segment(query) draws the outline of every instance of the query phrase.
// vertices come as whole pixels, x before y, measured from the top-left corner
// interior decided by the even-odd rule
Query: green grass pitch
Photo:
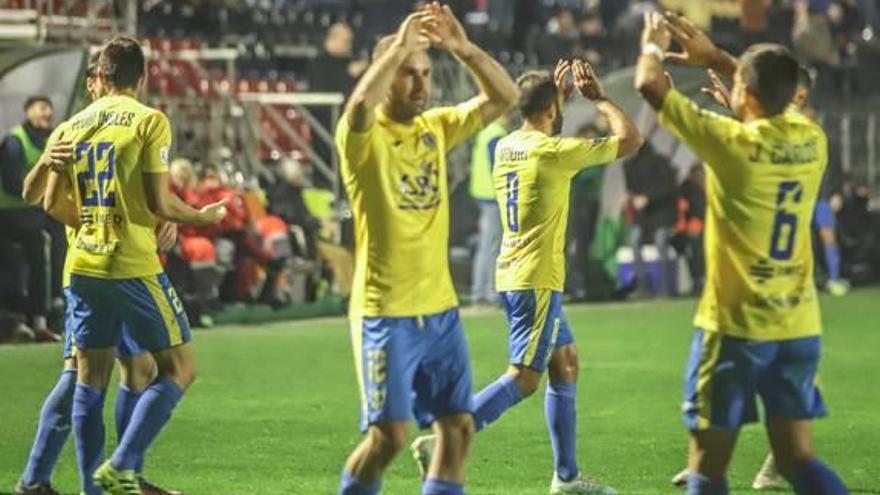
[[[200,376],[148,456],[146,470],[150,479],[193,495],[333,495],[342,463],[360,437],[356,427],[358,410],[352,358],[344,319],[332,319],[219,329],[195,333]],[[582,363],[578,396],[578,449],[582,470],[619,488],[622,494],[675,494],[668,480],[684,464],[686,434],[679,420],[682,375],[691,331],[692,299],[646,303],[565,307],[577,338]],[[822,298],[825,332],[822,379],[831,416],[816,425],[819,454],[835,467],[855,493],[880,493],[880,358],[880,289],[866,289],[840,299]],[[553,463],[544,421],[542,394],[524,402],[476,437],[469,463],[468,493],[475,495],[519,495],[547,493]],[[12,489],[26,460],[42,400],[56,379],[60,363],[60,346],[0,346],[0,494]],[[502,313],[464,313],[473,362],[475,387],[482,387],[503,371],[506,361],[506,327]],[[733,493],[745,493],[768,448],[761,427],[753,426],[744,429],[730,475]],[[418,494],[417,469],[406,451],[386,474],[383,494]],[[77,490],[72,438],[55,473],[55,484],[66,494]],[[107,401],[108,442],[114,441],[112,417],[113,393]]]

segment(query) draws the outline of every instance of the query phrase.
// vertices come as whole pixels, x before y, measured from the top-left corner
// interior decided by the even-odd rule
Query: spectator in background
[[[26,118],[23,123],[10,129],[0,145],[0,230],[6,243],[2,248],[11,249],[11,241],[20,243],[25,261],[27,276],[26,290],[22,292],[19,277],[11,277],[15,286],[15,295],[19,300],[13,302],[15,309],[24,309],[34,333],[39,340],[59,341],[60,337],[50,331],[47,319],[53,305],[53,300],[61,300],[61,278],[66,247],[66,242],[63,227],[53,219],[41,208],[28,206],[21,198],[24,178],[41,157],[47,140],[53,128],[52,123],[54,112],[51,100],[45,96],[32,96],[26,100],[24,107]],[[21,273],[21,265],[7,267],[8,273]]]
[[[546,31],[546,36],[542,37],[537,43],[537,48],[539,60],[543,64],[549,64],[561,58],[568,58],[577,44],[580,34],[575,21],[574,14],[569,10],[563,9],[558,12],[547,22]]]
[[[705,172],[702,164],[691,167],[688,176],[679,188],[677,208],[678,216],[675,227],[675,235],[673,243],[677,251],[686,258],[693,285],[691,291],[691,295],[701,295],[705,280],[705,265],[703,245],[703,239],[706,203],[705,182]]]
[[[354,34],[349,25],[343,22],[338,22],[331,25],[325,39],[322,53],[308,64],[307,79],[310,91],[315,92],[341,93],[347,98],[361,74],[366,70],[368,64],[366,60],[356,60],[353,55],[353,46]],[[336,123],[332,121],[332,113],[330,107],[314,107],[313,111],[316,118],[325,129],[332,131]],[[311,142],[315,152],[327,163],[331,162],[333,152],[330,145],[320,138]]]
[[[602,180],[605,170],[597,167],[582,170],[572,179],[569,214],[569,227],[567,231],[566,250],[567,264],[566,291],[577,300],[587,299],[589,289],[598,289],[599,282],[595,277],[591,278],[588,273],[600,273],[601,269],[590,272],[591,257],[590,252],[599,216],[601,195]],[[575,136],[587,139],[595,139],[608,134],[607,121],[599,114],[595,123],[588,123],[577,130]]]
[[[319,219],[310,212],[303,197],[303,191],[308,184],[302,165],[294,159],[285,159],[278,163],[278,174],[280,178],[269,191],[269,211],[283,219],[289,224],[301,227],[305,233],[308,253],[298,253],[302,256],[312,258],[316,256],[328,265],[333,274],[336,292],[344,297],[350,296],[354,265],[352,254],[346,249],[332,242],[329,234],[338,229],[338,224],[331,219]]]
[[[812,0],[808,2],[796,2],[795,7],[795,23],[792,32],[792,40],[799,58],[808,66],[819,64],[835,67],[840,64],[840,55],[832,37],[831,26],[827,13],[831,2],[827,0]]]
[[[496,200],[492,169],[494,165],[495,147],[499,139],[507,135],[512,127],[514,113],[508,112],[477,134],[471,156],[470,193],[479,208],[478,233],[478,240],[473,260],[471,293],[474,305],[497,304],[497,294],[495,288],[495,264],[499,253],[502,236],[501,214]]]
[[[630,231],[630,246],[633,250],[634,264],[638,295],[649,294],[651,287],[649,273],[642,256],[642,248],[650,238],[658,252],[659,271],[655,291],[662,296],[674,296],[672,271],[673,267],[669,258],[669,252],[672,228],[676,219],[676,199],[677,193],[676,172],[670,164],[669,159],[658,154],[651,143],[643,146],[634,158],[625,163],[624,168],[630,208],[632,213],[632,223]]]
[[[166,266],[166,272],[180,294],[190,321],[199,326],[208,327],[213,325],[211,312],[218,307],[219,284],[225,271],[218,262],[214,240],[204,235],[198,227],[182,225],[178,227],[178,244],[169,254]],[[195,206],[201,203],[195,188],[197,179],[194,169],[190,161],[185,159],[174,159],[169,168],[172,191],[186,203]]]
[[[343,22],[338,22],[331,25],[325,39],[322,53],[309,63],[307,77],[310,90],[320,92],[335,92],[342,93],[347,96],[351,91],[360,75],[366,70],[367,60],[356,60],[353,55],[353,44],[354,34],[349,25]]]

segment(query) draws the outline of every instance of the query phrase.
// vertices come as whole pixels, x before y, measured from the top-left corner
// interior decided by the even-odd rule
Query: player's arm
[[[210,204],[200,209],[194,209],[188,205],[171,192],[169,175],[166,171],[158,173],[143,173],[145,193],[148,207],[153,214],[163,220],[180,224],[197,225],[209,225],[217,223],[226,216],[225,200]]]
[[[141,158],[141,166],[145,199],[149,210],[161,220],[182,224],[197,225],[211,225],[219,222],[226,216],[225,199],[196,210],[172,193],[168,168],[168,163],[171,141],[171,129],[167,117],[160,112],[155,112],[139,122],[139,132],[143,138],[143,146]]]
[[[63,132],[59,126],[52,134],[47,141],[46,148],[38,161],[31,169],[25,177],[23,181],[21,194],[24,201],[31,206],[39,204],[46,192],[50,171],[54,169],[60,171],[73,161],[74,148],[72,143],[63,139]]]
[[[354,132],[363,133],[371,128],[375,120],[374,110],[386,97],[398,68],[411,53],[429,48],[430,43],[425,34],[425,26],[430,15],[423,11],[409,15],[399,28],[390,47],[374,60],[359,81],[352,93],[345,108],[343,116],[347,121],[350,130]]]
[[[78,228],[80,224],[80,220],[77,210],[70,178],[69,173],[50,170],[47,174],[45,193],[43,200],[43,208],[50,216],[63,224],[74,228]]]
[[[476,81],[480,91],[474,100],[480,111],[482,122],[487,123],[494,121],[515,104],[519,93],[516,85],[504,68],[487,53],[469,40],[463,27],[447,5],[440,6],[437,1],[425,7],[424,12],[429,12],[431,16],[427,33],[433,45],[448,51],[466,66],[472,76]]]
[[[672,90],[672,85],[663,68],[663,61],[664,55],[670,44],[670,34],[666,23],[660,14],[648,11],[644,16],[644,25],[641,40],[641,54],[637,63],[635,81],[636,89],[655,110],[660,110],[667,95]]]
[[[583,97],[592,101],[596,107],[597,111],[606,118],[612,135],[617,141],[617,150],[615,159],[629,156],[635,153],[643,144],[643,139],[632,119],[613,102],[608,97],[599,79],[596,75],[591,65],[581,60],[574,60],[571,65],[571,70],[574,77],[574,84]]]

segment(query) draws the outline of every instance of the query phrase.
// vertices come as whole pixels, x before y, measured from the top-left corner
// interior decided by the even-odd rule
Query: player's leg
[[[773,342],[759,343],[725,336],[719,333],[697,329],[693,335],[685,376],[683,415],[685,422],[691,433],[688,472],[688,495],[724,495],[728,493],[726,473],[735,445],[739,429],[745,424],[758,420],[756,396],[759,379],[773,360],[779,344]]]
[[[52,494],[50,483],[52,473],[71,429],[71,413],[76,381],[76,361],[72,357],[64,360],[64,366],[57,382],[46,398],[41,409],[38,427],[25,469],[15,490],[16,495]],[[65,347],[70,339],[65,334]]]
[[[841,268],[842,262],[839,248],[836,238],[836,221],[835,214],[828,200],[817,200],[814,212],[814,225],[817,229],[819,238],[822,245],[825,262],[828,273],[827,289],[834,295],[844,295],[848,292],[849,286],[847,282],[841,278]]]
[[[540,381],[555,346],[559,325],[559,318],[554,308],[558,308],[558,300],[555,300],[553,290],[531,290],[507,291],[501,293],[502,303],[506,311],[510,328],[509,341],[509,353],[510,365],[506,373],[497,380],[480,391],[474,398],[474,418],[477,431],[498,419],[506,410],[535,393],[540,385]]]
[[[821,461],[816,457],[813,442],[811,426],[811,420],[792,420],[776,418],[768,420],[767,424],[768,434],[778,469],[783,476],[790,481],[796,493],[803,495],[845,495],[849,493],[844,484],[835,471]]]
[[[432,422],[436,440],[422,490],[422,495],[452,495],[463,494],[466,458],[474,432],[473,418],[471,414],[472,383],[470,357],[457,308],[442,313],[423,318],[427,337],[425,354],[416,372],[414,386],[418,411],[429,411],[437,419]]]
[[[473,418],[469,413],[440,417],[435,421],[433,426],[436,442],[434,453],[422,489],[422,495],[455,495],[464,494],[464,483],[466,467],[466,458],[472,439],[474,431]]]
[[[346,462],[339,490],[339,495],[371,495],[379,493],[383,473],[397,455],[403,449],[408,437],[408,428],[407,421],[378,422],[369,426],[365,437],[348,458]]]
[[[844,484],[833,470],[816,458],[812,436],[811,421],[825,415],[826,411],[821,392],[815,383],[821,349],[820,337],[810,337],[781,342],[777,359],[760,384],[759,390],[766,409],[768,434],[778,469],[783,476],[790,481],[796,493],[804,495],[841,495],[849,493]]]
[[[16,495],[35,495],[52,493],[50,483],[52,471],[71,430],[71,413],[77,373],[76,369],[75,348],[71,325],[68,324],[73,307],[68,303],[65,318],[64,343],[64,365],[57,382],[45,400],[41,409],[38,427],[25,469],[15,490]]]
[[[561,308],[561,294],[557,294],[553,310],[559,322],[555,348],[548,366],[548,381],[545,397],[545,418],[550,436],[554,459],[554,475],[551,482],[550,493],[577,493],[613,495],[617,492],[613,487],[602,485],[592,480],[581,472],[576,459],[577,443],[577,426],[576,401],[579,370],[579,359],[570,326]]]
[[[412,418],[413,404],[413,383],[415,372],[424,352],[424,338],[416,318],[353,318],[350,324],[351,336],[361,400],[361,428],[367,435],[349,457],[346,462],[339,488],[339,495],[371,495],[379,492],[384,471],[404,446],[408,436],[407,422]]]
[[[545,398],[545,418],[550,436],[553,453],[556,477],[562,481],[567,482],[577,477],[579,473],[576,457],[576,394],[579,363],[576,348],[572,342],[556,349],[551,358],[548,368],[548,381]]]
[[[135,470],[141,462],[148,448],[171,417],[171,413],[195,378],[195,361],[191,344],[190,330],[182,305],[164,273],[153,276],[116,281],[117,299],[121,298],[120,309],[128,334],[142,348],[151,349],[158,371],[157,376],[136,402],[127,426],[111,458],[98,469],[94,477],[110,495],[133,493],[140,493]]]
[[[687,495],[725,495],[729,493],[726,477],[727,469],[732,458],[739,430],[692,430],[689,448],[689,458],[688,467],[689,475],[687,483]]]
[[[78,373],[72,408],[72,425],[76,443],[78,469],[81,480],[82,492],[88,495],[98,495],[103,492],[93,483],[93,475],[102,460],[105,435],[103,408],[114,359],[114,351],[121,334],[121,324],[116,313],[113,281],[73,275],[71,279],[68,302],[72,304],[70,323],[77,347],[77,363]]]

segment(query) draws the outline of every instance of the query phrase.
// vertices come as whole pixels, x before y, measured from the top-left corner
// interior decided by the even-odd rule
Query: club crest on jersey
[[[440,185],[439,168],[432,161],[426,161],[421,164],[415,173],[402,173],[398,182],[398,190],[401,195],[398,205],[400,209],[415,210],[425,210],[435,208],[440,204]]]
[[[430,149],[436,149],[437,146],[435,138],[432,133],[424,133],[421,137],[422,142]]]

